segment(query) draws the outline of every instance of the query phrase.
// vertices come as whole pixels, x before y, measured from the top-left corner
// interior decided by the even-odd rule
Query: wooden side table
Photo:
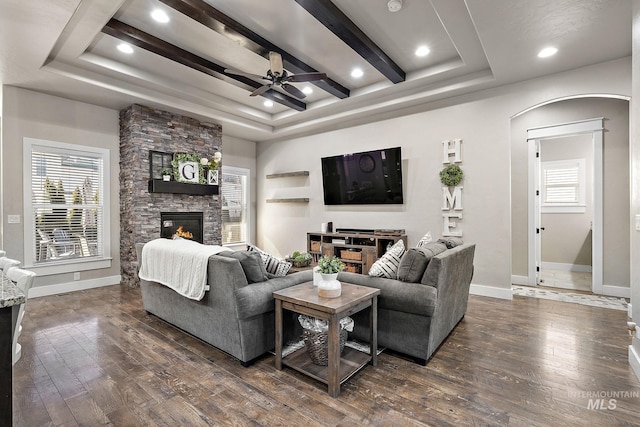
[[[379,289],[371,288],[342,282],[342,293],[340,297],[334,298],[322,298],[317,295],[317,289],[311,281],[302,284],[274,292],[276,325],[275,362],[277,370],[282,370],[283,366],[288,366],[296,370],[328,385],[329,396],[336,397],[340,394],[340,385],[370,362],[374,367],[377,363],[377,297],[380,293]],[[283,337],[283,309],[328,321],[328,366],[321,366],[313,364],[304,347],[296,351],[285,358],[282,357]],[[339,331],[341,319],[360,311],[371,306],[369,322],[370,326],[370,348],[369,354],[345,346],[342,356],[340,354]]]

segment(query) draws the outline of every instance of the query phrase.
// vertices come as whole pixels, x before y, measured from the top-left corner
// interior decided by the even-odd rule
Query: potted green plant
[[[288,259],[288,261],[292,263],[297,268],[309,266],[312,260],[312,255],[307,252],[294,251]]]
[[[170,181],[172,172],[170,169],[164,168],[166,169],[162,169],[161,174],[164,181]]]
[[[340,259],[335,256],[329,256],[323,255],[318,262],[318,268],[321,278],[318,284],[318,294],[320,297],[331,298],[339,297],[341,294],[341,284],[337,279],[338,273],[344,270],[345,264]]]

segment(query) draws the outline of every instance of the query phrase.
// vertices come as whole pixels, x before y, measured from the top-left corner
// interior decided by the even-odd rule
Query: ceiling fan
[[[225,73],[239,75],[255,79],[259,79],[267,82],[262,86],[253,91],[249,96],[256,96],[262,94],[274,86],[279,86],[288,93],[298,98],[302,99],[306,97],[304,93],[294,86],[288,83],[304,82],[321,80],[327,77],[325,73],[317,72],[290,74],[283,68],[283,63],[281,55],[279,53],[271,51],[269,54],[270,67],[265,76],[258,75],[230,69],[224,69]]]

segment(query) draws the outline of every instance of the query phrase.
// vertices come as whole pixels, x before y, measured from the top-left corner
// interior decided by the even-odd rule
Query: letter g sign
[[[197,162],[180,162],[178,165],[179,177],[179,181],[186,182],[195,183],[199,183],[199,166]]]

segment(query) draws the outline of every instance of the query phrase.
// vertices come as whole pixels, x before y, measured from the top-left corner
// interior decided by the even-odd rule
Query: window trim
[[[541,161],[541,180],[540,191],[541,189],[540,210],[541,213],[586,213],[586,162],[584,158],[579,159],[571,159],[547,161]],[[564,168],[573,167],[578,164],[578,201],[574,203],[545,203],[546,184],[544,181],[545,171],[550,166],[557,168]]]
[[[110,150],[102,148],[24,137],[23,142],[23,211],[24,251],[24,266],[42,276],[106,268],[110,268],[112,261],[110,247],[111,234],[110,229],[110,211],[111,207],[110,194]],[[32,181],[32,154],[34,147],[46,147],[53,152],[58,151],[66,153],[73,151],[82,154],[88,153],[101,156],[103,161],[103,192],[102,196],[103,202],[102,257],[92,257],[88,261],[81,258],[48,262],[44,265],[34,264],[34,253],[33,242],[35,242],[35,229],[32,225],[34,214],[31,195]]]
[[[246,192],[245,196],[246,200],[246,220],[245,241],[241,242],[237,242],[222,244],[226,247],[239,247],[244,246],[250,243],[251,227],[251,170],[247,168],[223,165],[221,173],[224,174],[226,173],[231,174],[242,175],[246,177]],[[220,179],[223,184],[222,176],[221,175]],[[220,196],[222,201],[222,192]]]

